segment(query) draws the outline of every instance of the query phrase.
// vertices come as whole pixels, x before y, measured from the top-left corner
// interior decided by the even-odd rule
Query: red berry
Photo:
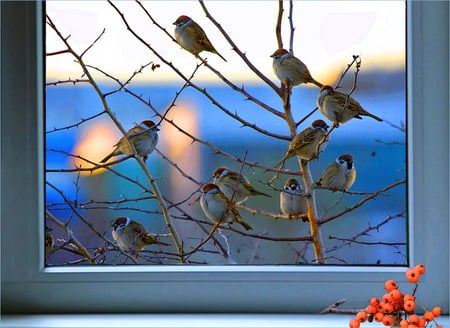
[[[366,321],[367,319],[367,313],[363,311],[361,311],[356,314],[356,319],[358,319],[361,323]]]
[[[374,320],[377,322],[382,322],[383,318],[384,318],[384,314],[380,312],[376,313],[374,316]]]
[[[441,307],[437,306],[438,307],[434,307],[432,310],[432,314],[433,313],[435,317],[437,317],[441,315],[442,311]]]
[[[354,319],[350,320],[349,324],[349,328],[359,328],[360,326],[360,321],[357,319]]]
[[[418,315],[414,314],[413,314],[409,316],[409,320],[410,324],[418,325],[420,321],[420,317]]]
[[[418,272],[421,275],[425,273],[426,269],[424,264],[419,264],[415,266],[415,268]]]
[[[365,309],[365,312],[368,314],[375,314],[377,311],[377,306],[369,304]]]
[[[407,300],[409,301],[404,302],[403,307],[406,312],[413,312],[415,308],[415,301],[411,300]]]
[[[434,320],[435,316],[432,311],[426,311],[423,316],[426,321],[429,322],[433,320]]]
[[[417,283],[419,280],[420,276],[419,272],[415,268],[411,268],[406,271],[406,277],[408,281],[408,282],[413,283]]]
[[[401,300],[403,297],[402,293],[397,289],[394,290],[389,293],[390,295],[392,300],[395,301]]]
[[[394,321],[393,317],[389,315],[385,315],[382,321],[382,322],[384,326],[389,326],[389,327],[393,325]]]
[[[391,279],[392,280],[387,280],[384,285],[384,289],[388,292],[389,292],[395,289],[398,289],[398,285],[396,281]]]

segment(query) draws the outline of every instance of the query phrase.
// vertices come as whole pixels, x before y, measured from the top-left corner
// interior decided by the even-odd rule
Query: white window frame
[[[44,26],[42,2],[1,2],[1,253],[2,313],[86,313],[93,312],[112,313],[135,312],[230,312],[315,313],[339,299],[347,298],[346,307],[363,307],[371,296],[382,293],[382,284],[387,278],[405,282],[403,267],[313,266],[96,266],[45,268],[43,255],[44,223],[44,176],[43,109],[44,91],[43,44],[42,33]],[[410,238],[409,242],[410,264],[423,263],[429,268],[419,289],[421,304],[441,305],[447,314],[449,309],[449,99],[449,49],[448,30],[449,2],[412,1],[407,3],[408,40],[407,44],[408,100],[408,150]]]

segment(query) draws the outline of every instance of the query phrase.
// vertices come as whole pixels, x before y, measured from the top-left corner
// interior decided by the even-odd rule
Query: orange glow
[[[73,152],[81,157],[91,161],[97,162],[114,149],[113,146],[117,141],[119,137],[110,126],[112,125],[101,122],[91,125],[89,129],[83,129],[78,141],[74,147]],[[95,165],[78,158],[73,158],[72,166],[81,167],[91,167]],[[92,171],[92,174],[94,174],[103,172],[103,169]],[[82,173],[91,174],[90,170]]]
[[[161,129],[161,136],[160,140],[165,144],[163,149],[167,149],[169,156],[178,160],[183,158],[182,156],[186,155],[186,151],[192,143],[192,139],[180,132],[173,125],[165,124]],[[194,106],[181,106],[172,107],[166,118],[172,121],[182,129],[193,135],[198,135],[197,115],[192,108]]]
[[[196,179],[200,176],[201,168],[200,155],[201,157],[200,147],[198,143],[192,143],[192,139],[179,131],[177,128],[170,124],[164,123],[161,128],[160,135],[160,145],[158,148],[174,163],[179,167],[182,168],[184,173]],[[194,105],[190,104],[179,104],[175,107],[172,107],[166,117],[176,125],[193,136],[199,136],[198,115]],[[179,171],[172,166],[169,166],[169,173],[167,175],[171,188],[172,195],[174,199],[182,199],[189,195],[196,186],[189,180],[182,177]]]

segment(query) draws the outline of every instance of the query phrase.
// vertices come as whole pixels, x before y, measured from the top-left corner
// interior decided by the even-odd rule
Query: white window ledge
[[[266,314],[181,314],[177,315],[171,314],[131,314],[101,315],[93,314],[91,315],[8,315],[2,316],[1,327],[10,328],[48,328],[83,328],[87,327],[98,328],[113,328],[117,327],[126,328],[137,328],[142,327],[149,328],[153,327],[170,328],[180,327],[187,328],[201,328],[206,327],[223,328],[227,327],[234,328],[265,328],[270,327],[285,328],[290,327],[303,328],[314,328],[318,327],[335,328],[344,328],[348,327],[348,322],[354,316],[333,314],[321,315],[288,315]],[[445,327],[450,327],[449,316],[439,318],[439,323]],[[373,323],[366,323],[361,327],[383,327],[381,324]]]

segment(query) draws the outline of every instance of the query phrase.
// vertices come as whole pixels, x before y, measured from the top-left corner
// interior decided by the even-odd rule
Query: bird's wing
[[[316,132],[315,130],[311,128],[308,128],[304,130],[298,135],[298,140],[296,137],[296,148],[302,147],[305,145],[309,144],[315,140],[316,136]]]
[[[144,235],[148,234],[148,233],[144,226],[141,225],[136,223],[135,223],[130,224],[130,228],[134,231],[139,235]]]
[[[209,51],[216,52],[216,50],[211,43],[203,29],[201,28],[202,27],[195,22],[194,23],[186,27],[192,34],[197,42],[203,46],[204,50]]]
[[[343,107],[346,106],[349,110],[354,111],[359,113],[361,110],[365,111],[362,107],[359,102],[352,97],[340,92],[335,92],[334,95],[336,96],[335,98],[339,105]]]
[[[128,138],[130,138],[147,132],[147,130],[142,128],[138,126],[136,126],[134,127],[128,131]]]
[[[288,66],[292,69],[294,69],[297,71],[305,71],[309,72],[308,68],[307,67],[301,60],[294,56],[289,58],[292,60],[283,60],[283,64]]]

